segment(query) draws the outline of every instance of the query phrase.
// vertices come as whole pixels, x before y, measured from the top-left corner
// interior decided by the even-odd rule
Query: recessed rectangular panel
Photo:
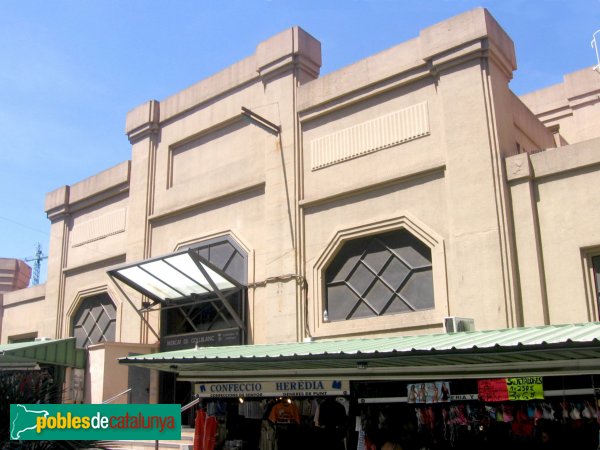
[[[311,158],[312,171],[338,163],[422,137],[430,134],[430,126],[427,102],[422,102],[403,109],[381,116],[357,124],[315,139],[310,142]]]

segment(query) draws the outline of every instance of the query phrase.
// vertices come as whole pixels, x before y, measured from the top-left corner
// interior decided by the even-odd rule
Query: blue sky
[[[510,85],[517,95],[561,82],[563,74],[596,65],[596,55],[590,44],[593,33],[600,28],[600,0],[430,0],[416,1],[394,0],[26,0],[0,0],[0,227],[0,257],[28,258],[34,256],[36,243],[40,242],[44,253],[49,252],[50,226],[44,211],[45,194],[61,186],[72,184],[130,158],[130,147],[124,132],[126,112],[149,99],[162,99],[253,53],[259,42],[293,25],[299,25],[322,42],[323,75],[416,36],[421,29],[477,6],[487,7],[515,42],[518,68]],[[41,281],[45,281],[45,263]]]

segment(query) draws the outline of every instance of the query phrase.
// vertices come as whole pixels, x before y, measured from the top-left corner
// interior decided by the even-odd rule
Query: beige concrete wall
[[[128,377],[129,366],[118,364],[118,358],[125,357],[132,353],[139,354],[153,353],[158,347],[154,345],[132,344],[115,342],[111,344],[107,342],[89,346],[87,353],[87,362],[85,386],[85,403],[100,403],[127,390],[131,386]],[[149,403],[157,403],[158,399],[158,378],[155,372],[151,374],[150,396]],[[120,404],[127,403],[129,394],[124,394],[110,403]]]
[[[117,257],[126,253],[126,241],[129,171],[129,162],[127,161],[71,186],[69,198],[68,243],[66,269],[70,270],[100,261]]]
[[[104,384],[106,352],[103,344],[94,345],[89,347],[87,353],[87,361],[85,374],[84,395],[84,403],[90,403],[97,404],[101,403],[104,399],[109,397],[104,395]],[[123,380],[121,379],[116,382],[123,385]]]
[[[55,333],[56,316],[54,310],[47,306],[51,303],[46,300],[46,287],[44,283],[33,287],[3,294],[3,305],[2,303],[3,314],[0,341],[3,344],[8,343],[10,338],[18,337],[24,335],[32,335],[38,337],[43,337],[56,338]]]
[[[600,180],[600,139],[596,139],[531,155],[522,155],[506,160],[515,214],[515,231],[518,237],[519,268],[525,319],[525,324],[529,325],[598,321],[598,309],[595,298],[595,288],[588,270],[590,257],[600,252],[600,231],[597,225],[600,218],[600,209],[593,188]]]
[[[109,291],[109,281],[106,271],[108,267],[125,260],[128,208],[129,202],[128,198],[130,175],[130,161],[124,162],[70,186],[65,186],[48,194],[46,198],[46,211],[51,222],[51,234],[46,291],[48,301],[46,317],[54,319],[56,329],[54,333],[57,338],[71,336],[71,318],[79,302],[86,296]],[[120,307],[120,300],[113,292],[109,292],[120,314],[126,314],[120,318],[131,325],[124,328],[134,337],[124,336],[139,341],[139,319],[133,311],[128,311]]]
[[[387,331],[424,332],[441,327],[442,318],[448,314],[447,278],[443,237],[438,230],[446,231],[445,222],[447,218],[443,172],[441,170],[395,183],[370,192],[363,192],[322,203],[305,207],[305,225],[306,233],[305,246],[307,273],[309,287],[309,323],[314,337],[326,337]],[[433,261],[435,310],[366,319],[358,319],[344,322],[324,323],[322,316],[324,295],[322,286],[323,272],[339,247],[347,239],[382,232],[403,227],[417,236],[431,248]]]
[[[320,63],[320,44],[300,28],[292,28],[259,44],[254,55],[220,73],[160,102],[140,106],[129,115],[127,126],[133,146],[131,214],[127,259],[132,261],[172,252],[180,246],[223,234],[231,234],[249,253],[250,265],[249,282],[253,283],[297,272],[295,246],[298,239],[296,228],[296,127],[294,107],[294,92],[298,85],[317,75]],[[297,289],[293,283],[284,286],[267,284],[249,292],[250,314],[250,338],[253,343],[296,341],[299,337]],[[280,127],[279,135],[267,130],[241,116],[243,106]],[[279,327],[268,326],[275,310],[278,314]],[[140,133],[144,126],[140,121],[151,116],[147,131]],[[154,107],[150,116],[139,111]],[[158,318],[155,314],[150,320],[158,327]]]
[[[448,314],[475,318],[477,329],[498,328],[517,324],[512,243],[506,187],[503,178],[502,156],[515,153],[513,96],[507,85],[515,66],[513,43],[486,11],[478,9],[423,30],[418,38],[300,87],[299,95],[303,148],[303,199],[306,273],[310,290],[310,321],[315,336],[332,336],[376,333],[382,330],[416,333],[442,330],[442,318]],[[348,238],[389,229],[395,227],[408,227],[433,250],[435,309],[429,311],[341,323],[326,323],[321,319],[323,271],[334,244]],[[390,59],[390,54],[402,54],[404,58]],[[394,117],[403,130],[397,131]],[[322,158],[315,156],[316,151],[325,154]]]
[[[515,136],[517,147],[516,152],[530,153],[537,150],[551,148],[555,146],[555,141],[553,133],[545,126],[539,120],[522,101],[519,97],[509,92],[509,96],[513,98],[511,104],[515,132]]]
[[[562,83],[541,89],[522,96],[523,101],[547,127],[559,127],[560,134],[567,142],[571,144],[595,138],[600,136],[600,131],[597,124],[600,113],[600,74],[590,67],[576,72],[565,75]]]
[[[330,337],[396,331],[426,332],[440,327],[443,317],[448,314],[443,236],[447,234],[446,189],[444,183],[445,158],[440,107],[433,80],[421,79],[378,94],[381,72],[388,76],[393,73],[390,67],[398,60],[387,58],[393,49],[368,59],[369,67],[378,68],[372,78],[365,79],[362,62],[303,86],[300,91],[303,151],[303,187],[301,204],[304,222],[303,246],[309,292],[308,314],[311,333],[314,337]],[[383,231],[400,227],[415,227],[419,236],[433,246],[436,310],[402,315],[328,323],[324,322],[322,316],[324,295],[322,285],[322,272],[338,247],[349,238]],[[343,83],[348,97],[359,96],[363,84],[370,85],[375,94],[359,101],[348,101],[326,108],[319,103],[327,101],[328,97],[314,95],[315,91],[337,95],[335,88]],[[401,45],[402,49],[416,44],[412,41]],[[348,155],[347,149],[355,147],[357,153]],[[320,157],[315,152],[326,153],[325,157]],[[316,160],[325,165],[315,167]],[[407,140],[397,142],[402,136]],[[404,123],[403,129],[395,128]]]

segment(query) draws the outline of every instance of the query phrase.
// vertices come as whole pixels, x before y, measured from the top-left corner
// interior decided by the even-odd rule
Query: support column
[[[69,200],[70,190],[69,186],[64,186],[46,194],[45,209],[48,218],[51,222],[49,247],[48,269],[45,298],[45,320],[53,323],[55,327],[54,336],[46,336],[58,339],[63,338],[64,322],[65,318],[64,301],[65,276],[63,270],[66,266],[68,249],[70,216],[69,211]],[[42,326],[43,330],[51,327]]]
[[[132,147],[130,186],[127,225],[127,262],[143,260],[151,256],[151,246],[152,232],[148,217],[153,213],[156,169],[156,151],[160,138],[159,122],[160,118],[160,105],[158,101],[151,100],[129,112],[126,119],[126,132]],[[149,328],[129,306],[123,310],[122,326],[128,324],[121,331],[121,340],[127,342],[152,343],[156,341],[156,336],[150,332]],[[151,314],[146,318],[156,330],[160,329],[160,316],[157,312]],[[142,295],[128,289],[127,293],[137,306],[141,307]]]
[[[528,154],[520,154],[506,159],[506,169],[510,190],[512,210],[514,221],[514,231],[518,262],[518,270],[520,287],[523,321],[524,326],[549,325],[549,313],[545,280],[543,255],[532,166]]]
[[[451,315],[474,318],[476,329],[496,328],[501,323],[508,327],[518,326],[520,321],[514,275],[515,267],[514,247],[503,162],[508,148],[515,147],[511,144],[512,116],[505,97],[509,94],[508,83],[516,66],[513,42],[485,9],[477,9],[422,31],[420,35],[421,53],[436,80],[436,87],[440,102],[446,155],[446,171],[445,175],[449,224],[449,237],[447,246],[449,311]]]

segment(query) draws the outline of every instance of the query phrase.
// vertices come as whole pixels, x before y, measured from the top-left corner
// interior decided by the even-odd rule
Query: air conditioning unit
[[[34,342],[41,342],[50,341],[53,339],[49,337],[36,337],[34,340]]]
[[[446,333],[462,332],[467,331],[475,331],[475,324],[474,319],[470,318],[466,318],[451,316],[453,317],[444,317],[444,326]]]

